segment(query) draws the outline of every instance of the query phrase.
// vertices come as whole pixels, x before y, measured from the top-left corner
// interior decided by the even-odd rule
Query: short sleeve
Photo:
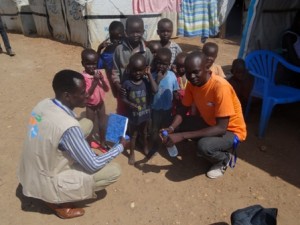
[[[183,105],[188,107],[192,105],[194,101],[192,93],[192,87],[190,83],[188,81],[187,87],[186,85],[185,93],[183,97],[182,102]]]

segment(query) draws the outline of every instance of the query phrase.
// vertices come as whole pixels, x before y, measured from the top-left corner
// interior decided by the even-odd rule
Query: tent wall
[[[34,21],[36,27],[36,31],[39,36],[46,37],[51,37],[52,35],[51,33],[52,29],[49,23],[49,19],[45,2],[44,0],[29,0],[29,5],[32,11],[32,13]]]
[[[122,21],[125,26],[125,21],[128,16],[133,15],[132,0],[103,0],[99,1],[95,0],[90,1],[80,0],[0,0],[0,13],[8,30],[11,30],[29,35],[36,32],[39,36],[46,37],[51,37],[60,41],[78,43],[85,47],[89,46],[96,49],[98,45],[108,37],[108,28],[110,23],[115,20]],[[154,14],[140,14],[144,21],[145,27],[144,39],[148,40],[153,39],[158,39],[156,32],[157,22],[163,17],[171,19],[174,24],[174,31],[177,31],[177,13],[158,13]]]
[[[110,23],[115,20],[123,22],[125,26],[125,20],[129,15],[133,15],[132,2],[131,0],[113,0],[115,1],[107,0],[100,1],[92,1],[86,4],[86,15],[90,45],[94,48],[100,44],[104,39],[108,38],[108,28]],[[157,39],[158,37],[156,34],[156,27],[157,23],[161,18],[161,13],[157,14],[139,14],[143,18],[145,29],[144,38],[147,40],[153,39]],[[169,14],[165,14],[165,16],[170,16],[173,20],[175,15]],[[176,18],[177,21],[177,15]]]
[[[279,50],[281,47],[281,41],[282,35],[291,25],[294,17],[296,13],[300,8],[300,0],[289,1],[273,0],[252,0],[250,3],[247,20],[243,33],[241,45],[239,53],[239,57],[244,57],[250,52],[254,50],[259,49]]]
[[[31,10],[29,6],[28,0],[20,0],[16,1],[10,0],[1,0],[0,3],[0,14],[2,15],[2,19],[8,30],[12,30],[16,32],[20,32],[26,35],[29,35],[36,32],[35,24],[32,15]]]

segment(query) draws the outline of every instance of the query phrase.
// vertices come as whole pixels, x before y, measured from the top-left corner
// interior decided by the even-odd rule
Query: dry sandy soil
[[[81,72],[80,54],[82,47],[36,37],[27,37],[17,34],[9,34],[10,41],[17,55],[11,58],[5,54],[0,55],[1,80],[0,99],[1,104],[0,115],[1,128],[0,135],[0,197],[0,225],[19,225],[23,224],[38,225],[63,224],[100,225],[144,225],[148,224],[163,225],[181,224],[188,225],[230,224],[230,216],[233,211],[250,205],[259,204],[268,208],[278,208],[278,215],[277,220],[279,225],[295,225],[300,224],[300,125],[300,104],[276,107],[272,115],[265,138],[261,140],[257,138],[257,134],[260,106],[259,102],[252,110],[247,122],[248,128],[248,139],[238,148],[239,158],[235,169],[228,169],[222,178],[215,180],[208,179],[205,174],[210,165],[205,160],[196,157],[193,144],[188,142],[179,146],[180,154],[177,160],[171,160],[165,152],[155,156],[149,163],[142,168],[138,168],[128,165],[126,155],[120,155],[115,161],[121,164],[123,173],[119,181],[100,193],[97,200],[80,202],[79,205],[85,207],[86,212],[85,216],[70,220],[62,220],[55,216],[41,201],[23,196],[16,177],[16,172],[20,155],[27,122],[32,107],[40,100],[47,97],[53,97],[51,82],[54,74],[61,69],[70,68]],[[218,62],[227,69],[237,54],[239,43],[232,40],[212,39],[220,45]],[[186,50],[191,50],[199,47],[199,39],[182,38],[175,40]],[[107,101],[107,112],[115,112],[115,100],[109,95]],[[143,159],[143,154],[137,153],[137,160]]]

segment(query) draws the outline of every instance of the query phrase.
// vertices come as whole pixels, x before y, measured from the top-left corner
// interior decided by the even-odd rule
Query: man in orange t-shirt
[[[182,102],[184,109],[179,112],[175,117],[170,127],[165,129],[169,132],[169,138],[166,144],[168,146],[186,139],[198,139],[197,148],[198,154],[210,161],[213,165],[207,173],[208,178],[216,178],[223,175],[228,165],[232,155],[228,152],[232,147],[235,140],[244,141],[246,137],[246,127],[243,116],[241,105],[236,94],[231,86],[224,78],[214,75],[207,67],[206,55],[196,50],[188,55],[185,61],[186,76],[189,81]],[[194,102],[201,117],[197,116],[191,117],[185,117],[185,112]],[[179,132],[173,133],[177,127]]]

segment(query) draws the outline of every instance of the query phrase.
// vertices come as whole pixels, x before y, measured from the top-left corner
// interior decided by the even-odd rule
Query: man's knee
[[[93,122],[90,120],[86,118],[81,118],[83,119],[79,120],[80,127],[83,133],[85,138],[90,134],[93,128]]]
[[[122,172],[121,173],[121,168],[119,164],[114,162],[109,163],[111,164],[110,167],[110,175],[109,179],[112,183],[113,182],[117,181],[120,176]]]
[[[206,138],[202,138],[198,141],[197,146],[197,151],[198,151],[200,155],[205,156],[212,156],[213,152],[213,147],[210,141]]]

